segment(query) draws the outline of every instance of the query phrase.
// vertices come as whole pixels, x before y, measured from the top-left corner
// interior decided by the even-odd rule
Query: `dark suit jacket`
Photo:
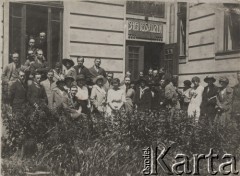
[[[76,75],[84,74],[83,75],[85,76],[87,82],[91,81],[91,74],[89,70],[84,66],[83,65],[83,69],[82,67],[80,72],[79,73],[79,68],[81,68],[77,65],[73,67],[76,71]]]
[[[13,84],[12,83],[9,89],[9,100],[11,107],[12,105],[13,110],[20,109],[21,109],[22,105],[26,103],[27,101],[27,92],[26,85],[22,83],[18,78]]]
[[[140,88],[137,88],[135,96],[135,101],[134,101],[138,106],[139,109],[149,109],[151,108],[152,94],[149,88],[145,89],[140,99]]]
[[[42,85],[37,86],[36,83],[33,82],[33,83],[28,86],[27,96],[28,102],[32,105],[34,105],[36,102],[38,105],[42,103],[47,103],[47,96],[44,89]]]
[[[213,85],[213,87],[210,87],[209,92],[208,89],[209,86],[206,86],[204,89],[202,97],[201,112],[204,114],[208,114],[206,115],[212,114],[214,118],[215,110],[216,102],[216,98],[212,98],[212,97],[217,96],[218,92],[218,90],[217,86]],[[213,99],[210,99],[211,98]]]
[[[96,76],[101,75],[105,77],[106,77],[106,73],[104,69],[100,67],[98,73],[95,69],[93,65],[89,70],[90,74],[91,74],[91,78],[95,78]]]
[[[41,72],[45,74],[46,74],[49,69],[49,68],[46,61],[45,61],[41,64],[36,60],[30,64],[30,71],[36,71]]]

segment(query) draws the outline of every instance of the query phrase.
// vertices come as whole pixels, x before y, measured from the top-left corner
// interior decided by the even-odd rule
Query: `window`
[[[132,73],[132,76],[133,78],[137,78],[138,77],[139,69],[138,70],[139,64],[139,53],[140,55],[139,51],[140,49],[139,47],[129,46],[128,56],[129,62],[129,71],[133,72]]]
[[[238,4],[224,4],[225,8],[226,7],[224,19],[224,51],[239,50],[240,50],[240,11],[240,5]]]
[[[179,31],[178,29],[179,52],[179,56],[182,57],[186,56],[186,26],[187,14],[186,16],[187,10],[187,3],[185,2],[179,2],[178,5],[178,25]]]
[[[165,8],[165,3],[161,2],[151,1],[148,2],[148,1],[143,2],[139,1],[127,1],[127,5],[126,8],[127,14],[141,15],[146,16],[153,17],[157,17],[164,18]]]
[[[9,53],[15,52],[19,52],[21,62],[24,63],[26,59],[27,52],[28,46],[28,42],[30,38],[34,38],[36,44],[39,37],[39,32],[46,32],[46,43],[43,48],[44,54],[50,66],[54,66],[56,62],[59,62],[62,57],[62,25],[63,19],[62,21],[63,6],[62,2],[24,2],[20,3],[14,2],[15,3],[10,2],[10,12],[9,35]]]

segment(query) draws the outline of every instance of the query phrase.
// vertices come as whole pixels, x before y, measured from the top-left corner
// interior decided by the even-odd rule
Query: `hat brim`
[[[74,62],[70,59],[64,59],[63,58],[62,63],[65,67],[68,61],[69,62],[72,68],[73,65],[74,67]]]
[[[212,77],[210,78],[206,78],[205,77],[204,82],[206,82],[207,84],[208,80],[213,80],[214,83],[216,80],[216,79]]]
[[[65,80],[57,80],[56,83],[58,85],[61,83],[65,83]]]
[[[97,78],[93,78],[93,83],[96,84],[97,80],[102,79],[103,80],[103,84],[105,84],[107,81],[108,80],[104,77],[95,77]]]
[[[65,77],[64,81],[68,80],[66,79],[71,79],[73,83],[75,80],[73,77]]]

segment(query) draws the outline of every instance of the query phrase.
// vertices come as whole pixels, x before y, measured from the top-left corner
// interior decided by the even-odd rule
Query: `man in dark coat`
[[[28,85],[27,98],[29,103],[35,107],[37,110],[39,106],[40,105],[41,105],[45,103],[46,105],[47,103],[47,96],[45,91],[42,85],[40,85],[41,75],[41,74],[37,72],[34,76],[34,80],[32,84]]]
[[[87,68],[83,65],[84,63],[84,57],[78,57],[77,60],[78,65],[77,65],[73,67],[76,71],[76,76],[82,74],[80,75],[84,75],[86,80],[86,82],[88,85],[91,84],[91,74]],[[75,79],[76,81],[76,78]]]
[[[205,82],[208,84],[204,89],[202,97],[201,112],[206,121],[209,125],[213,125],[214,119],[216,115],[216,108],[215,110],[216,104],[216,97],[218,93],[218,89],[217,86],[214,85],[214,82],[217,80],[213,77],[208,76],[204,79],[204,83]]]
[[[9,90],[9,100],[10,104],[12,107],[13,112],[18,112],[22,110],[22,106],[26,104],[27,100],[27,90],[25,82],[25,72],[22,70],[21,69],[18,73],[19,77],[16,81],[11,84]]]
[[[42,80],[46,79],[46,76],[47,72],[49,69],[47,62],[44,58],[43,53],[44,52],[40,49],[36,51],[38,52],[37,53],[35,61],[30,64],[30,72],[41,72],[42,74]]]
[[[146,85],[147,81],[145,79],[141,79],[140,82],[140,87],[138,87],[136,91],[135,99],[134,103],[135,102],[137,106],[137,109],[142,110],[149,109],[151,108],[152,94],[150,89]]]
[[[46,33],[44,32],[40,32],[38,37],[36,39],[36,44],[35,45],[37,49],[41,49],[42,50],[45,57],[47,56],[47,46]]]
[[[101,63],[101,59],[100,58],[96,58],[94,62],[94,66],[92,66],[89,70],[89,71],[91,74],[91,78],[94,78],[100,75],[104,76],[106,79],[106,73],[104,69],[100,67]]]

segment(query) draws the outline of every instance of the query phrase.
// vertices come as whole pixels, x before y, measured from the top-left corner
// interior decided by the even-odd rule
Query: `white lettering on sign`
[[[157,33],[162,34],[163,32],[163,25],[160,23],[153,22],[137,21],[133,21],[129,20],[128,23],[128,30],[133,31],[148,32],[153,33]]]

